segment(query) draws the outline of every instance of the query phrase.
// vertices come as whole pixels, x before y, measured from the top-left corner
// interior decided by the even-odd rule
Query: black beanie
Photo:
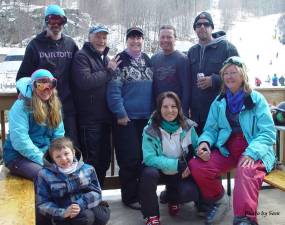
[[[193,24],[193,28],[195,31],[196,24],[199,19],[207,19],[211,25],[212,29],[214,29],[214,26],[212,18],[210,14],[211,13],[205,12],[201,12],[195,19]]]

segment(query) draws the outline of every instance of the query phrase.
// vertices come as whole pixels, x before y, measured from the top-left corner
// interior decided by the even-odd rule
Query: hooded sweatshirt
[[[33,72],[38,69],[46,69],[50,71],[55,77],[58,81],[57,86],[58,94],[63,106],[63,111],[65,115],[71,114],[75,113],[74,105],[72,97],[70,84],[71,68],[73,57],[78,48],[74,41],[69,37],[63,34],[62,35],[61,39],[55,41],[50,38],[46,36],[46,31],[39,34],[28,44],[23,61],[18,71],[16,80],[18,80],[22,77],[30,77]]]
[[[197,122],[202,121],[206,121],[209,109],[211,104],[220,91],[221,83],[221,78],[219,72],[223,65],[223,62],[229,57],[234,56],[238,56],[238,53],[234,45],[227,41],[225,32],[221,31],[212,34],[213,38],[211,42],[206,45],[197,44],[191,47],[188,52],[188,56],[190,64],[191,84],[191,98],[190,102],[191,114],[191,119]],[[209,87],[203,90],[197,87],[197,73],[204,73],[205,76],[211,76],[212,80],[212,87]]]
[[[99,184],[95,170],[92,166],[84,163],[80,152],[78,150],[75,157],[78,162],[75,171],[69,174],[62,173],[56,164],[52,161],[47,151],[44,157],[44,168],[39,173],[35,182],[36,186],[36,207],[41,214],[45,216],[51,216],[55,220],[64,220],[64,214],[67,207],[74,203],[79,205],[82,211],[88,209],[96,207],[100,203],[102,198],[100,185]]]

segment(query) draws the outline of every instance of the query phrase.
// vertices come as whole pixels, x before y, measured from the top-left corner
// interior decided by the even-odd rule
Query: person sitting
[[[211,106],[204,130],[198,140],[199,145],[197,152],[198,157],[190,161],[189,166],[193,177],[199,187],[203,199],[211,205],[211,209],[207,212],[206,225],[214,224],[220,220],[229,207],[229,201],[221,182],[220,176],[236,167],[235,178],[235,185],[233,193],[233,201],[234,225],[250,225],[257,224],[257,211],[259,190],[261,186],[266,173],[271,171],[275,162],[275,157],[273,149],[273,145],[275,142],[276,132],[268,104],[262,94],[251,89],[248,82],[248,77],[245,65],[241,58],[236,56],[228,58],[225,62],[220,72],[223,83],[221,93],[215,100]]]
[[[19,91],[19,97],[10,109],[8,117],[9,123],[9,132],[3,150],[3,157],[5,165],[7,166],[12,174],[24,177],[28,179],[33,180],[37,175],[38,171],[42,168],[43,162],[42,157],[47,150],[50,143],[53,139],[64,136],[64,130],[61,113],[61,104],[56,89],[57,81],[49,71],[44,69],[41,69],[34,71],[31,77],[23,77],[16,82],[16,86]]]
[[[146,225],[160,225],[159,206],[156,191],[159,180],[163,181],[166,185],[166,191],[168,202],[168,209],[171,216],[179,215],[180,203],[192,201],[198,201],[199,195],[198,189],[190,175],[191,173],[187,165],[189,160],[193,154],[193,150],[197,145],[197,141],[198,137],[194,128],[197,124],[183,116],[183,112],[179,98],[174,92],[162,92],[157,99],[157,108],[153,113],[148,124],[144,129],[142,146],[144,167],[141,174],[139,190],[140,201],[143,215],[146,219]]]
[[[65,137],[62,137],[54,140],[51,144],[48,151],[45,155],[44,160],[44,168],[39,173],[35,183],[36,185],[36,207],[38,213],[45,217],[50,217],[53,225],[106,225],[110,217],[110,210],[108,207],[108,203],[102,200],[102,195],[100,185],[94,168],[90,165],[84,163],[80,153],[75,151],[74,147],[70,139]]]

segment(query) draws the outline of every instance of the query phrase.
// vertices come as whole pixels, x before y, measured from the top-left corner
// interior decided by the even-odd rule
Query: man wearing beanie
[[[225,32],[221,31],[215,33],[211,33],[214,29],[214,24],[211,15],[207,12],[201,12],[194,20],[193,26],[198,38],[198,43],[190,48],[188,52],[188,56],[190,64],[191,88],[190,101],[191,119],[198,123],[197,133],[201,134],[206,121],[210,106],[212,102],[219,93],[221,84],[221,79],[219,73],[224,61],[231,56],[237,56],[238,54],[237,50],[234,45],[227,41],[226,38]]]
[[[198,38],[198,43],[190,48],[188,52],[188,57],[190,62],[191,78],[191,100],[190,104],[191,112],[191,119],[198,123],[197,134],[201,134],[206,121],[211,103],[220,92],[221,80],[219,72],[223,65],[223,63],[229,56],[238,56],[238,53],[234,45],[226,40],[225,32],[221,31],[213,34],[214,24],[211,15],[207,12],[202,12],[195,18],[193,26]],[[201,200],[198,206],[198,211],[207,211],[205,224],[213,224],[219,221],[227,209],[229,202],[223,198],[222,198],[213,204]]]
[[[100,185],[102,188],[106,172],[109,167],[111,159],[111,125],[112,117],[107,105],[106,94],[107,83],[111,80],[113,72],[115,71],[120,62],[119,57],[109,60],[108,54],[109,48],[107,45],[107,36],[109,32],[108,28],[103,25],[98,25],[90,27],[89,31],[88,42],[85,42],[81,50],[78,51],[75,55],[72,68],[72,82],[74,87],[73,91],[76,110],[78,117],[79,135],[84,162],[90,164],[95,167]]]
[[[65,131],[65,135],[71,138],[75,145],[78,146],[77,127],[75,117],[75,110],[70,86],[71,66],[73,57],[78,48],[74,41],[69,37],[62,33],[64,25],[67,23],[67,19],[64,10],[57,5],[49,5],[45,11],[45,21],[46,29],[31,40],[26,49],[25,56],[17,74],[16,80],[18,80],[22,77],[27,77],[31,76],[32,72],[38,69],[47,69],[55,76],[58,81],[57,89],[58,91],[59,97],[63,106],[63,118]]]

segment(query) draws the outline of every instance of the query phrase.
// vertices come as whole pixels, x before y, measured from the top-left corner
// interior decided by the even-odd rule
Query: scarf
[[[59,171],[64,174],[70,174],[76,171],[78,163],[78,161],[74,161],[72,165],[69,167],[64,169],[59,167],[58,168]]]
[[[232,114],[235,114],[240,112],[244,103],[244,98],[245,94],[243,90],[241,89],[234,94],[233,95],[229,89],[226,90],[226,94],[227,104],[229,109]]]
[[[141,56],[141,51],[139,52],[134,52],[129,49],[126,49],[127,54],[133,58],[134,58],[137,62]]]
[[[176,120],[169,122],[165,120],[162,120],[161,123],[161,128],[167,132],[167,133],[171,134],[178,130],[180,126],[179,122]]]

